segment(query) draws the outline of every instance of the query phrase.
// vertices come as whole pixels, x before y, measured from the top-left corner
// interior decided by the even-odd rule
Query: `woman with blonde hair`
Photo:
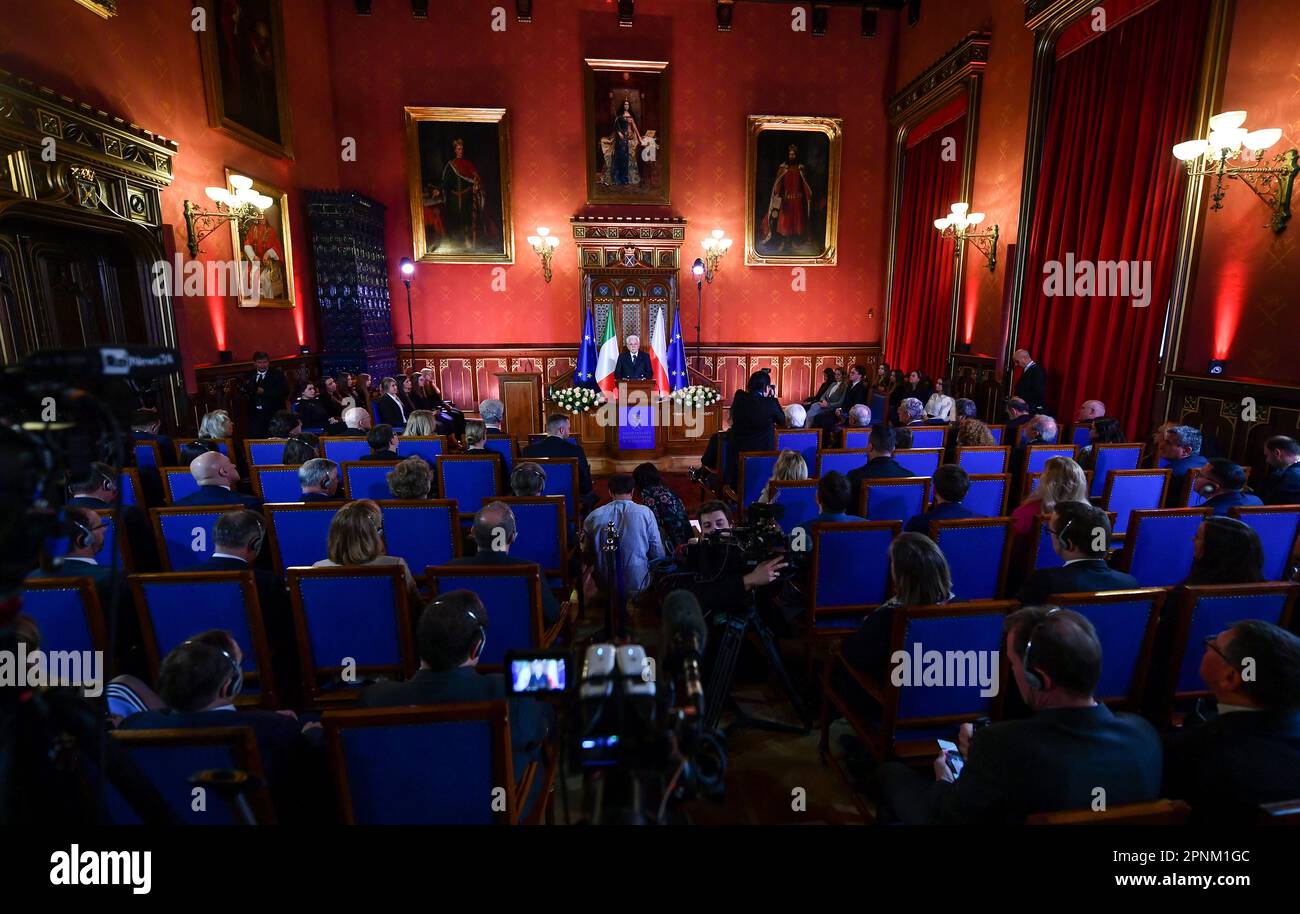
[[[205,413],[198,426],[198,437],[208,439],[234,437],[234,425],[227,411],[222,408]]]
[[[1029,535],[1035,515],[1053,512],[1058,503],[1070,501],[1088,503],[1088,483],[1084,472],[1076,461],[1067,457],[1052,457],[1047,461],[1037,487],[1012,513],[1012,528],[1014,535],[1022,537]]]
[[[807,466],[803,457],[799,452],[787,449],[782,451],[778,457],[770,477],[757,501],[764,504],[772,503],[776,499],[777,491],[772,483],[780,481],[800,481],[809,479]]]
[[[997,443],[987,425],[979,420],[971,418],[966,418],[961,421],[957,431],[957,446],[962,447],[987,446],[996,446]]]
[[[417,612],[421,599],[413,577],[403,558],[387,555],[382,514],[376,502],[369,498],[346,502],[336,513],[330,524],[327,540],[327,558],[316,562],[315,566],[389,565],[396,564],[402,567],[412,611]]]
[[[413,411],[408,415],[406,424],[402,433],[402,437],[428,437],[437,434],[435,428],[435,417],[431,410],[423,409],[418,409]]]

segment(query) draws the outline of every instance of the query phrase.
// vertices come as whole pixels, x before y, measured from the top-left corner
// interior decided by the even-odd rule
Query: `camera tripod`
[[[733,706],[736,716],[725,731],[727,736],[740,727],[748,727],[775,732],[806,734],[811,730],[811,721],[780,657],[772,631],[759,616],[752,598],[742,610],[728,614],[722,640],[707,684],[703,732],[711,732],[716,729],[725,702]],[[756,717],[745,712],[731,695],[735,669],[747,633],[755,640],[769,669],[775,676],[802,725],[797,725]]]

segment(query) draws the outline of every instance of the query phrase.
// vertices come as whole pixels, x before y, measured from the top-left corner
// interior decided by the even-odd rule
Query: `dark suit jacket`
[[[777,398],[764,396],[742,390],[736,392],[730,410],[730,440],[727,452],[727,462],[726,481],[734,487],[738,476],[739,453],[772,450],[774,446],[774,427],[785,425],[785,415]]]
[[[174,443],[169,436],[158,434],[152,434],[132,431],[129,435],[130,445],[139,442],[157,442],[165,466],[178,466],[178,454]]]
[[[403,458],[395,452],[387,449],[364,455],[357,459],[361,461],[394,462],[401,461]]]
[[[256,392],[258,385],[256,380],[257,374],[255,370],[248,375],[245,384],[249,395],[250,409],[263,411],[267,420],[277,411],[285,408],[285,403],[289,392],[286,378],[282,370],[272,364],[269,368],[261,386],[265,392],[259,396]]]
[[[409,414],[409,409],[403,416],[403,407],[389,396],[385,395],[377,398],[374,402],[381,423],[388,424],[395,427],[405,426],[406,418]]]
[[[488,551],[452,559],[446,564],[454,565],[538,565],[525,559],[512,557],[507,553],[500,553]],[[549,626],[560,618],[561,608],[552,591],[547,585],[544,573],[541,577],[541,604],[545,623]]]
[[[1188,725],[1164,737],[1164,796],[1187,800],[1193,808],[1193,822],[1249,825],[1255,822],[1258,804],[1300,798],[1300,710],[1282,711],[1235,711],[1220,715],[1201,725]]]
[[[579,494],[586,495],[592,491],[592,482],[589,464],[581,446],[555,436],[549,435],[527,446],[520,451],[521,460],[532,457],[576,457],[578,461]]]
[[[346,426],[333,433],[339,436],[354,437],[365,437],[369,434],[367,429],[354,428]]]
[[[305,493],[300,500],[305,503],[338,502],[345,501],[341,493],[337,493],[332,496],[319,493]]]
[[[481,674],[471,667],[458,667],[447,671],[419,670],[408,682],[380,682],[365,689],[360,698],[360,707],[371,708],[460,703],[498,700],[507,698],[504,678],[500,673]],[[553,719],[552,709],[527,696],[516,696],[507,700],[514,773],[517,780],[530,762],[538,759]]]
[[[135,505],[122,505],[119,509],[119,518],[130,545],[132,555],[138,572],[148,572],[160,569],[159,558],[151,524],[143,511]],[[76,496],[68,500],[67,505],[100,510],[111,508],[112,504],[87,496]]]
[[[1045,602],[1050,594],[1092,592],[1133,589],[1140,586],[1134,576],[1110,568],[1102,559],[1093,559],[1070,563],[1057,568],[1038,569],[1031,574],[1021,588],[1016,598],[1022,605],[1036,605]]]
[[[1300,504],[1300,462],[1279,471],[1271,472],[1264,478],[1251,486],[1266,505],[1281,505]]]
[[[847,416],[854,405],[860,404],[870,406],[872,393],[870,385],[864,380],[857,384],[848,386],[843,399],[838,408]],[[873,423],[883,418],[872,415]]]
[[[904,526],[904,531],[921,533],[928,535],[930,531],[930,524],[935,521],[975,518],[982,516],[958,503],[942,502],[924,512],[909,519]]]
[[[1093,707],[1041,710],[1029,718],[995,723],[980,730],[971,743],[970,755],[961,776],[954,782],[918,783],[918,789],[899,791],[892,773],[886,781],[887,800],[908,823],[1018,823],[1031,813],[1090,808],[1096,788],[1104,788],[1107,807],[1153,800],[1160,796],[1162,753],[1159,736],[1149,722],[1134,715],[1113,713],[1102,704]]]
[[[251,496],[245,496],[233,490],[218,486],[209,485],[199,487],[196,491],[174,502],[175,506],[199,506],[228,505],[242,507],[259,512],[263,509],[261,503]]]
[[[1042,366],[1035,362],[1026,368],[1016,383],[1014,389],[1014,395],[1025,401],[1032,412],[1038,412],[1045,408],[1046,384],[1045,372]]]
[[[648,353],[642,349],[637,354],[634,359],[629,351],[625,350],[620,352],[615,369],[615,380],[649,380],[653,378],[651,361]]]
[[[851,487],[851,499],[849,504],[850,510],[857,510],[860,505],[860,497],[863,480],[890,478],[901,478],[910,477],[915,475],[895,461],[892,456],[880,456],[870,460],[863,466],[850,471],[846,475]]]
[[[295,410],[300,418],[305,429],[319,428],[324,430],[330,423],[330,419],[336,417],[326,405],[327,402],[332,403],[328,398],[319,398],[313,399],[306,399],[300,398],[294,405]]]
[[[1259,506],[1263,504],[1262,500],[1255,495],[1239,491],[1225,491],[1208,499],[1203,503],[1203,507],[1208,507],[1213,509],[1215,516],[1228,516],[1229,512],[1233,507],[1244,506]]]

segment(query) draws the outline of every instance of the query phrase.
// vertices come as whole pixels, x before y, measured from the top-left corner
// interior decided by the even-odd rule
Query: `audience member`
[[[872,392],[866,381],[866,368],[860,364],[855,364],[849,369],[847,385],[844,389],[843,397],[838,407],[826,410],[818,414],[817,421],[821,428],[832,429],[839,421],[845,421],[855,406],[860,405],[870,406]]]
[[[947,387],[946,382],[943,378],[934,378],[933,392],[925,404],[925,414],[932,419],[941,420],[947,422],[952,420],[955,403],[954,399],[946,394]]]
[[[845,475],[851,487],[849,506],[856,509],[861,504],[861,488],[864,481],[885,478],[905,478],[913,476],[912,472],[893,459],[897,438],[895,430],[891,427],[882,424],[872,429],[868,442],[868,460],[866,464],[850,471]]]
[[[249,409],[249,438],[264,438],[270,436],[268,431],[272,415],[278,410],[284,410],[289,392],[286,376],[280,368],[271,366],[267,352],[259,351],[253,354],[254,370],[244,383],[244,389],[248,397]]]
[[[847,422],[847,426],[851,428],[867,428],[871,426],[872,422],[872,414],[870,409],[867,405],[858,403],[854,405],[849,411]]]
[[[488,449],[484,445],[487,435],[486,427],[481,420],[466,420],[465,436],[466,453],[487,453]]]
[[[1235,518],[1214,516],[1205,520],[1197,529],[1193,543],[1193,562],[1187,578],[1182,583],[1186,585],[1248,584],[1264,582],[1263,568],[1264,556],[1262,542],[1257,532],[1247,524]]]
[[[341,482],[341,470],[339,464],[327,458],[315,458],[305,461],[299,468],[298,477],[304,503],[313,503],[342,500],[342,496],[338,492]]]
[[[546,469],[541,465],[531,461],[521,461],[515,464],[510,479],[510,485],[512,494],[517,497],[537,497],[544,495],[547,479]]]
[[[899,426],[917,426],[925,424],[925,414],[923,402],[919,399],[912,397],[906,397],[900,402],[897,413],[897,418]]]
[[[260,511],[261,506],[257,499],[234,491],[241,478],[237,468],[230,458],[219,452],[209,452],[197,456],[190,465],[191,474],[198,487],[195,491],[173,502],[177,506],[224,505],[240,505],[251,510]]]
[[[848,385],[844,369],[827,367],[824,371],[824,381],[815,395],[803,404],[806,409],[804,427],[816,427],[818,416],[824,413],[833,414],[842,404]]]
[[[324,430],[335,420],[319,395],[319,389],[314,381],[306,380],[301,383],[297,399],[294,405],[294,410],[299,417],[303,428],[318,430]]]
[[[284,409],[276,411],[271,417],[267,429],[266,437],[274,439],[286,439],[293,435],[301,433],[303,429],[303,424],[299,415],[291,410]]]
[[[1011,397],[1006,403],[1007,420],[1005,424],[1004,443],[1014,447],[1019,443],[1023,427],[1031,421],[1034,415],[1025,401],[1017,397]]]
[[[370,499],[361,499],[344,503],[335,514],[331,522],[327,539],[327,558],[315,562],[315,566],[401,565],[410,607],[418,607],[421,603],[417,587],[410,570],[403,558],[386,554],[382,513],[376,502]]]
[[[217,439],[230,439],[234,433],[233,423],[225,410],[214,410],[204,414],[198,425],[198,437],[187,442],[179,447],[177,466],[189,466],[195,457],[203,453],[221,450]]]
[[[803,524],[797,525],[791,530],[791,541],[797,549],[801,543],[807,552],[812,550],[811,530],[813,525],[826,522],[845,522],[864,521],[862,517],[849,513],[851,509],[851,486],[844,474],[834,471],[829,471],[819,478],[816,494],[816,500],[819,510],[818,514]]]
[[[345,401],[344,393],[335,377],[325,376],[317,386],[319,393],[318,402],[325,411],[331,423],[337,426],[342,426],[342,413],[351,403]]]
[[[1166,431],[1164,441],[1159,451],[1161,465],[1171,469],[1171,476],[1165,499],[1165,507],[1174,507],[1179,505],[1187,490],[1188,473],[1207,464],[1208,460],[1200,454],[1202,443],[1202,436],[1200,430],[1184,425],[1172,427]]]
[[[1012,531],[1016,537],[1025,537],[1030,535],[1034,518],[1039,515],[1052,513],[1058,503],[1067,502],[1088,503],[1088,484],[1086,476],[1077,462],[1067,457],[1057,456],[1048,459],[1037,486],[1012,513]]]
[[[71,479],[66,486],[70,497],[66,505],[96,510],[117,508],[119,520],[125,530],[138,572],[158,568],[158,559],[152,527],[146,515],[138,506],[119,504],[118,472],[110,465],[100,462],[92,462],[84,474]]]
[[[762,371],[756,371],[750,375],[746,389],[736,391],[730,410],[731,424],[730,428],[731,442],[728,450],[727,483],[734,487],[738,476],[739,454],[746,452],[769,451],[773,449],[775,427],[785,425],[785,416],[778,400],[771,392],[770,376]]]
[[[1118,420],[1110,417],[1100,416],[1090,423],[1090,435],[1089,444],[1083,447],[1079,452],[1078,462],[1084,470],[1095,470],[1096,456],[1095,446],[1099,444],[1118,443],[1123,443],[1125,439],[1122,428]],[[1087,401],[1092,403],[1097,401]]]
[[[367,435],[367,442],[371,452],[358,458],[363,461],[371,461],[394,462],[403,459],[398,453],[400,437],[391,425],[381,424],[370,429]]]
[[[983,516],[966,507],[961,503],[968,493],[971,482],[969,475],[963,468],[955,464],[942,464],[936,471],[933,477],[933,483],[935,502],[934,506],[908,520],[904,527],[905,531],[929,535],[931,524],[938,521],[973,518]]]
[[[773,502],[776,498],[777,491],[772,483],[780,481],[801,481],[809,478],[807,465],[802,455],[797,451],[787,449],[780,452],[774,465],[771,475],[757,501],[764,504]]]
[[[1202,507],[1211,508],[1216,516],[1227,516],[1232,508],[1258,506],[1263,504],[1260,498],[1245,491],[1247,477],[1244,469],[1230,460],[1218,458],[1210,461],[1204,466],[1189,473],[1189,483],[1192,490],[1200,494],[1203,499]]]
[[[434,473],[428,462],[419,456],[412,456],[399,461],[385,477],[392,498],[418,500],[429,498],[434,482]]]
[[[495,501],[484,506],[475,514],[472,530],[472,535],[477,551],[472,555],[449,560],[448,565],[477,565],[526,566],[539,567],[535,562],[510,556],[509,551],[518,536],[516,519],[513,510],[505,502]],[[548,584],[546,575],[540,572],[541,586],[541,605],[544,622],[548,626],[554,625],[561,617],[562,608]]]
[[[908,375],[903,387],[903,399],[913,398],[919,401],[922,405],[922,410],[924,413],[924,405],[933,394],[933,388],[927,375],[922,371],[914,368]]]
[[[504,431],[502,425],[504,418],[504,405],[499,399],[485,399],[480,402],[479,407],[480,416],[488,433],[500,433]]]
[[[584,553],[588,566],[593,568],[603,591],[612,595],[621,580],[621,594],[629,598],[639,595],[649,582],[649,563],[665,556],[656,516],[651,509],[633,502],[634,481],[630,475],[616,474],[609,481],[610,502],[594,510],[587,516],[584,526]],[[603,548],[607,527],[612,524],[619,538],[618,549],[614,558],[619,568],[614,567],[610,555]]]
[[[1082,425],[1095,423],[1095,421],[1106,416],[1106,409],[1104,404],[1098,400],[1085,400],[1080,406],[1077,416],[1077,424]]]
[[[570,441],[570,418],[563,414],[554,414],[548,417],[546,437],[530,444],[520,452],[521,457],[530,458],[562,458],[571,457],[577,459],[579,492],[583,506],[594,504],[595,499],[589,463],[580,445],[575,441]],[[488,431],[492,430],[489,424]]]
[[[407,416],[406,424],[402,432],[402,437],[406,438],[415,437],[432,437],[437,435],[436,424],[436,418],[433,412],[426,409],[418,408],[412,410]]]
[[[91,579],[101,607],[106,617],[114,603],[115,596],[120,620],[134,615],[127,585],[127,571],[120,567],[116,570],[106,565],[99,564],[97,556],[104,546],[106,532],[111,526],[108,520],[91,508],[69,504],[63,510],[62,533],[66,536],[68,545],[61,556],[49,556],[57,561],[29,572],[27,578],[60,578],[87,577]]]
[[[155,409],[137,409],[132,416],[128,439],[129,445],[151,442],[157,444],[163,466],[177,466],[178,457],[174,443],[170,437],[161,433],[161,417]]]
[[[800,429],[805,427],[807,418],[807,413],[805,407],[796,403],[787,405],[784,409],[786,427],[794,429]]]
[[[960,421],[955,437],[956,447],[986,447],[997,446],[997,442],[988,426],[976,418],[965,418]]]
[[[308,460],[314,459],[320,454],[320,440],[314,433],[301,432],[291,436],[286,441],[282,453],[281,465],[300,465]]]
[[[395,428],[401,428],[405,426],[408,414],[410,410],[400,397],[399,382],[393,377],[384,377],[380,383],[380,395],[375,401],[375,408],[380,422]]]
[[[338,432],[339,436],[366,437],[372,425],[371,415],[368,409],[360,406],[354,406],[345,410],[343,414],[344,428]]]
[[[1269,474],[1252,487],[1266,505],[1283,505],[1300,504],[1300,443],[1290,437],[1278,435],[1266,440],[1264,452]]]
[[[1056,504],[1050,518],[1053,548],[1064,563],[1061,567],[1037,569],[1029,575],[1016,598],[1023,606],[1045,603],[1052,594],[1059,594],[1132,589],[1140,586],[1133,576],[1110,568],[1105,561],[1111,534],[1110,522],[1105,510],[1083,502],[1065,501]]]
[[[894,429],[895,435],[896,451],[911,450],[913,445],[913,429],[905,426],[901,426]]]
[[[691,538],[691,528],[684,503],[671,488],[665,484],[657,467],[652,463],[647,462],[639,465],[633,470],[633,479],[638,500],[652,511],[659,525],[661,539],[666,555],[671,556]]]

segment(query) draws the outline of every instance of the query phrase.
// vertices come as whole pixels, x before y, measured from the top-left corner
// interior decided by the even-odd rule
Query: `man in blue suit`
[[[1200,452],[1202,445],[1202,436],[1199,430],[1189,426],[1175,426],[1166,431],[1164,441],[1159,448],[1159,455],[1162,459],[1161,466],[1171,469],[1171,477],[1165,500],[1165,507],[1176,507],[1181,503],[1186,490],[1188,471],[1199,469],[1209,462]]]
[[[862,517],[847,513],[850,507],[851,487],[846,477],[837,471],[829,471],[819,479],[816,497],[819,513],[804,524],[798,525],[791,530],[791,539],[793,543],[806,543],[807,550],[811,551],[811,525],[823,522],[844,522],[865,521]]]
[[[1244,491],[1247,477],[1243,468],[1229,460],[1220,458],[1211,461],[1200,470],[1191,474],[1191,487],[1205,499],[1202,506],[1212,508],[1216,516],[1227,516],[1233,507],[1244,506],[1259,506],[1263,504],[1260,498]]]
[[[178,506],[236,505],[255,511],[261,511],[261,504],[254,498],[234,491],[241,478],[235,465],[227,456],[219,452],[207,452],[196,457],[190,465],[190,471],[198,486],[196,491],[173,503]]]
[[[850,471],[845,475],[851,488],[849,507],[857,507],[861,502],[860,495],[863,482],[875,479],[912,477],[914,474],[895,460],[893,455],[897,446],[897,433],[893,427],[882,424],[873,428],[868,439],[868,461],[862,466]]]
[[[614,375],[616,381],[633,380],[650,380],[653,376],[651,361],[648,354],[640,349],[640,341],[638,336],[632,334],[626,338],[627,350],[621,352],[616,363]]]
[[[1091,592],[1132,589],[1140,586],[1133,576],[1110,568],[1106,562],[1106,554],[1111,532],[1108,516],[1103,509],[1084,502],[1062,502],[1057,504],[1050,520],[1053,548],[1064,563],[1061,567],[1039,569],[1033,572],[1022,586],[1016,598],[1024,606],[1044,604],[1051,594]]]
[[[548,417],[547,424],[547,437],[531,444],[521,450],[520,456],[526,458],[577,457],[579,493],[584,504],[588,509],[595,503],[590,468],[584,452],[579,444],[569,441],[570,431],[570,422],[568,417],[562,414],[555,414]]]
[[[1279,435],[1266,440],[1264,449],[1268,472],[1264,479],[1258,481],[1253,487],[1265,504],[1274,505],[1300,504],[1300,443],[1290,437]]]
[[[960,504],[970,489],[970,479],[968,474],[960,465],[944,464],[937,469],[933,477],[936,504],[928,510],[909,519],[905,525],[904,530],[929,535],[931,524],[936,521],[972,518],[982,516]]]

